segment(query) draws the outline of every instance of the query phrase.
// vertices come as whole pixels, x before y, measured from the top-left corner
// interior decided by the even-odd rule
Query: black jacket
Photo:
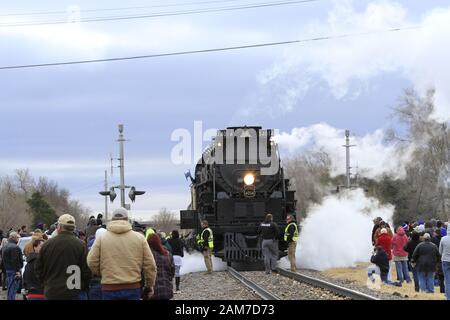
[[[208,228],[204,228],[201,234],[202,238],[203,242],[202,240],[201,250],[203,251],[209,248],[209,244],[208,242],[210,235],[210,230],[209,232]]]
[[[371,262],[378,266],[379,267],[381,272],[386,273],[389,271],[389,259],[385,251],[378,251],[376,254],[371,257]]]
[[[172,238],[168,240],[168,242],[170,245],[172,249],[172,255],[175,255],[183,257],[184,255],[184,250],[183,252],[184,246],[184,245],[181,239],[179,238]]]
[[[414,240],[412,239],[408,241],[404,248],[405,251],[408,252],[408,258],[411,262],[414,251],[416,248],[421,242],[420,240]]]
[[[38,255],[37,253],[33,252],[28,255],[27,260],[27,264],[25,268],[23,276],[23,280],[24,288],[28,290],[29,293],[36,294],[43,294],[44,292],[43,286],[36,276],[35,269],[35,265]]]
[[[416,269],[420,272],[436,272],[436,266],[439,260],[440,255],[438,249],[435,244],[429,241],[424,241],[418,245],[414,251],[412,258],[412,261],[416,263]]]
[[[18,272],[22,269],[23,265],[23,254],[20,248],[17,244],[17,243],[11,240],[9,240],[7,244],[2,248],[2,259],[5,269],[5,270],[10,271]]]
[[[62,299],[67,300],[76,299],[80,293],[80,289],[87,292],[91,276],[91,272],[87,265],[87,248],[85,243],[77,238],[73,233],[64,231],[60,233],[55,237],[45,242],[41,249],[35,265],[35,270],[37,277],[44,286],[44,293],[47,299]],[[73,281],[76,277],[78,272],[75,267],[79,267],[79,278],[81,278],[80,288],[68,288],[67,283],[75,284],[77,282]]]
[[[257,233],[261,235],[262,239],[266,240],[275,239],[275,240],[279,238],[280,233],[278,225],[276,223],[272,222],[268,223],[264,222],[262,223],[261,223],[257,230]]]

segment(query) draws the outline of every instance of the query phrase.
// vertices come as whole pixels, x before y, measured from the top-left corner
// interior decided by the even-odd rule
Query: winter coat
[[[378,266],[379,267],[381,272],[387,273],[389,270],[389,259],[387,254],[386,253],[386,252],[379,250],[376,254],[371,257],[371,262]]]
[[[28,293],[33,294],[43,294],[44,290],[42,284],[37,277],[35,271],[35,265],[38,255],[37,253],[33,252],[28,255],[27,259],[27,263],[23,274],[23,280],[24,288],[28,290]]]
[[[416,265],[416,269],[420,272],[436,272],[436,266],[439,260],[440,255],[438,249],[435,244],[429,241],[424,241],[417,246],[413,253],[412,260]]]
[[[175,268],[172,254],[168,251],[168,255],[164,255],[152,249],[153,256],[154,256],[157,268],[157,273],[153,296],[149,299],[154,300],[168,300],[173,298],[173,285],[172,281],[175,274]]]
[[[382,228],[380,227],[379,226],[375,232],[374,239],[375,237],[375,243],[377,238],[378,240],[378,238],[381,234],[381,230]],[[387,230],[387,234],[392,238],[393,237],[393,233],[391,229],[392,228],[385,226],[387,227],[383,227]]]
[[[257,230],[257,234],[261,234],[261,238],[264,240],[278,239],[280,233],[278,225],[276,223],[272,222],[268,223],[264,222],[262,223],[261,223]]]
[[[94,244],[90,250],[87,259],[87,263],[94,274],[101,276],[102,289],[110,291],[141,288],[141,272],[143,272],[147,286],[151,287],[154,285],[157,271],[155,261],[152,253],[143,235],[137,232],[133,231],[130,222],[123,220],[112,220],[107,227],[107,231],[95,240]]]
[[[434,243],[439,249],[439,247],[441,240],[442,237],[440,236],[434,236],[431,238],[431,242]]]
[[[175,257],[175,255],[179,256],[184,257],[184,245],[181,239],[179,238],[172,238],[168,240],[168,241],[172,248],[172,253]]]
[[[376,245],[379,246],[383,247],[384,250],[388,257],[389,261],[392,260],[392,255],[391,251],[392,247],[392,238],[387,234],[380,234],[377,239],[376,241]]]
[[[9,240],[7,244],[2,247],[2,261],[4,265],[6,271],[11,271],[18,272],[22,269],[23,265],[23,255],[21,250],[17,243],[12,240]]]
[[[38,279],[44,286],[44,293],[47,299],[56,299],[71,300],[77,298],[81,291],[88,291],[91,274],[86,262],[87,251],[86,244],[75,236],[73,232],[63,231],[56,236],[45,242],[42,247],[37,258],[35,268],[35,272]],[[73,288],[69,288],[67,284],[74,276],[78,271],[81,278],[81,289]],[[72,269],[76,265],[79,269]]]
[[[403,228],[399,227],[397,230],[397,233],[393,236],[392,241],[392,252],[393,256],[398,257],[407,257],[409,253],[405,251],[404,248],[408,241],[407,237]]]
[[[420,240],[414,240],[412,239],[408,241],[408,242],[404,248],[404,249],[408,254],[408,258],[411,262],[414,251],[416,248],[421,242]]]

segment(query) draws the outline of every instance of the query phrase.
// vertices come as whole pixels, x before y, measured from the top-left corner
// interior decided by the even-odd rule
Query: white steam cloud
[[[384,144],[385,135],[383,130],[379,129],[374,132],[361,137],[351,135],[350,140],[351,144],[356,146],[351,148],[351,165],[353,168],[352,173],[355,174],[357,170],[361,175],[371,178],[377,178],[383,174],[387,174],[399,178],[404,177],[405,173],[405,166],[409,161],[414,150],[414,146],[412,145],[406,149],[400,148],[395,144]],[[297,151],[307,148],[311,151],[318,151],[322,150],[328,154],[332,162],[331,173],[333,176],[345,173],[345,150],[342,146],[345,141],[345,130],[335,128],[325,123],[320,123],[308,127],[296,128],[292,129],[291,133],[283,132],[276,137],[276,139],[282,149],[286,149],[291,154]]]
[[[375,33],[290,47],[285,52],[284,56],[271,68],[262,73],[259,80],[267,89],[278,88],[279,107],[286,111],[292,110],[298,102],[312,87],[325,84],[336,98],[353,98],[370,86],[370,80],[387,73],[394,73],[411,82],[421,94],[431,87],[436,89],[436,110],[432,117],[440,122],[450,120],[450,92],[447,87],[450,82],[450,65],[447,60],[450,55],[450,41],[446,41],[450,32],[450,7],[430,10],[417,20],[409,19],[407,9],[401,4],[390,1],[373,1],[360,11],[354,8],[353,1],[347,0],[334,1],[334,7],[328,14],[327,21],[316,21],[308,24],[300,33],[299,38],[310,38],[322,35],[338,35],[370,32],[402,27],[420,26],[420,28],[393,32]]]
[[[393,205],[381,206],[376,199],[366,197],[362,190],[358,189],[339,195],[335,195],[325,198],[322,204],[312,207],[306,219],[302,222],[296,254],[297,262],[297,267],[321,270],[330,268],[354,266],[357,262],[368,262],[372,251],[371,234],[373,225],[372,220],[379,215],[390,224],[394,210]],[[285,267],[289,264],[284,257],[280,266]]]
[[[180,274],[183,275],[190,273],[197,272],[206,272],[206,268],[204,262],[203,256],[200,252],[195,252],[190,254],[185,251],[183,259],[183,264],[180,270]],[[212,258],[213,266],[213,271],[222,271],[226,270],[227,266],[225,262],[220,259],[213,256]]]

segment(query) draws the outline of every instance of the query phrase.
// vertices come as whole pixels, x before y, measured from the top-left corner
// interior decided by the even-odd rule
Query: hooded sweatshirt
[[[442,237],[439,248],[439,252],[441,255],[441,260],[446,262],[450,262],[450,224],[447,228],[447,235],[443,237]]]
[[[397,233],[393,236],[392,241],[393,256],[396,257],[407,257],[409,253],[405,251],[404,248],[408,241],[408,239],[403,228],[399,227],[397,230]]]
[[[123,220],[113,220],[108,224],[106,232],[96,239],[88,255],[87,260],[89,267],[95,275],[101,275],[102,290],[108,291],[112,291],[141,288],[141,271],[144,275],[147,287],[153,287],[155,282],[157,270],[153,255],[143,235],[133,231],[130,222]]]

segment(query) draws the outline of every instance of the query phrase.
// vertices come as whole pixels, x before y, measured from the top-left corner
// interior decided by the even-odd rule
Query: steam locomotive
[[[180,212],[180,225],[182,229],[191,229],[196,234],[200,234],[202,230],[200,224],[202,220],[207,220],[214,235],[214,255],[232,266],[254,264],[261,264],[263,259],[259,237],[256,232],[259,225],[264,219],[267,213],[271,213],[276,223],[284,229],[286,214],[295,214],[296,201],[295,196],[295,191],[289,189],[289,179],[285,178],[279,155],[277,144],[274,140],[274,130],[260,127],[245,127],[230,127],[224,130],[219,130],[195,167],[195,174],[187,173],[186,177],[191,179],[191,203],[187,209]],[[279,242],[280,257],[285,256],[286,245],[280,236]]]

